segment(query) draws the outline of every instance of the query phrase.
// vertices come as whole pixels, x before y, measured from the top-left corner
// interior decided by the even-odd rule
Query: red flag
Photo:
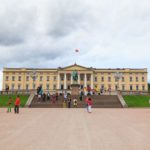
[[[75,49],[75,52],[79,52],[79,49]]]

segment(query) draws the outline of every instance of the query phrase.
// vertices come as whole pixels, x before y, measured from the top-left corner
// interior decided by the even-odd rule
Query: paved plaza
[[[0,150],[150,150],[150,109],[93,109],[92,114],[88,114],[85,109],[58,109],[54,108],[34,109],[25,108],[20,110],[20,114],[6,113],[6,109],[0,108]]]

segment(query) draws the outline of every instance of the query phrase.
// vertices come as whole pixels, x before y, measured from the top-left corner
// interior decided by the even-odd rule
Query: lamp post
[[[36,71],[32,71],[31,73],[30,71],[30,77],[32,78],[33,82],[32,88],[34,88],[32,90],[34,91],[35,90],[34,85],[35,81],[38,76],[38,75]]]
[[[114,76],[117,81],[117,92],[119,89],[119,79],[122,78],[123,74],[119,72],[115,72],[117,73],[114,73]]]

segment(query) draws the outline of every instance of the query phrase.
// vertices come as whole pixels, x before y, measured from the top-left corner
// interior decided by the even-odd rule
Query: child
[[[9,97],[8,104],[8,110],[7,111],[8,113],[11,112],[12,99],[13,98]]]
[[[66,105],[66,101],[64,99],[63,104],[63,108],[64,108],[68,107]]]
[[[77,108],[77,100],[78,99],[74,98],[73,103],[74,108]]]

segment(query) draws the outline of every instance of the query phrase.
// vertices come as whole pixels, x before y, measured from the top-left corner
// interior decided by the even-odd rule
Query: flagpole
[[[75,49],[75,54],[76,52],[75,59],[75,63],[76,65],[77,58],[78,52],[79,54],[79,49]]]

